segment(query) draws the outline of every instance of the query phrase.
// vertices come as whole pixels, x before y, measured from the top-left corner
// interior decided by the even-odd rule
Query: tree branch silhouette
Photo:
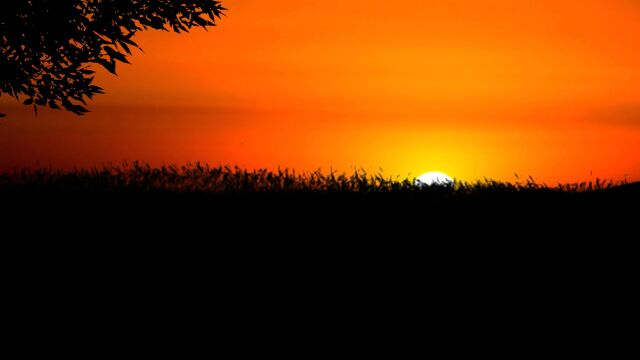
[[[62,109],[81,115],[87,113],[87,101],[104,90],[93,83],[95,72],[90,65],[99,64],[111,73],[116,75],[117,63],[129,63],[127,57],[133,48],[140,48],[133,38],[137,32],[149,29],[179,32],[187,32],[194,27],[208,28],[214,26],[225,10],[220,1],[210,0],[14,0],[2,2],[0,6],[0,97],[4,94],[14,97],[25,105],[33,106],[37,116],[38,106],[47,106],[54,109]]]

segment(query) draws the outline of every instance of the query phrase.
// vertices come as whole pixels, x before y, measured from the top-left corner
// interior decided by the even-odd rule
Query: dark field
[[[167,280],[206,291],[217,281],[231,282],[240,294],[255,288],[265,295],[271,291],[294,292],[306,283],[358,292],[360,285],[376,289],[380,284],[420,292],[431,285],[444,289],[447,294],[458,294],[451,301],[461,307],[466,299],[487,292],[511,294],[515,289],[534,302],[537,295],[528,293],[532,287],[550,287],[562,294],[579,285],[589,289],[594,283],[621,286],[635,272],[640,184],[583,184],[550,187],[529,182],[514,184],[490,182],[418,188],[409,181],[394,181],[364,174],[342,175],[248,172],[234,169],[198,167],[152,169],[145,166],[66,172],[44,170],[0,175],[1,224],[4,243],[22,247],[18,263],[47,264],[51,269],[63,267],[87,284],[95,281],[93,272],[85,274],[86,269],[95,269],[107,279],[117,272],[120,282],[136,290],[153,279],[161,289]],[[286,282],[286,291],[274,285],[280,281]],[[26,270],[20,265],[14,268],[18,274]]]
[[[242,224],[242,231],[256,231],[255,227],[274,228],[293,228],[298,226],[321,229],[343,226],[360,229],[365,233],[377,228],[408,232],[412,230],[437,229],[452,225],[450,233],[467,231],[472,224],[501,228],[525,224],[533,232],[538,227],[588,227],[613,221],[624,225],[637,222],[640,191],[640,183],[613,184],[599,181],[588,183],[551,186],[537,184],[531,179],[519,183],[484,182],[424,187],[415,186],[411,180],[397,180],[359,172],[350,175],[313,173],[299,174],[286,170],[275,172],[194,166],[152,168],[145,165],[134,164],[129,166],[65,172],[53,170],[22,171],[0,175],[0,198],[3,204],[3,212],[18,218],[63,218],[69,221],[107,222],[111,219],[118,221],[161,224],[186,223],[201,226],[229,226],[233,223]]]

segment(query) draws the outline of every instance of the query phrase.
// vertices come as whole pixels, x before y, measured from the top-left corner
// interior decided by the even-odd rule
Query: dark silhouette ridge
[[[87,112],[86,101],[103,92],[102,88],[93,84],[93,73],[89,65],[99,64],[115,75],[117,62],[128,63],[127,57],[133,48],[140,48],[133,38],[138,31],[153,29],[179,32],[187,32],[194,27],[208,28],[213,26],[226,9],[217,0],[194,0],[186,1],[160,0],[151,1],[141,0],[20,0],[3,2],[0,6],[0,96],[6,93],[29,106],[33,106],[36,113],[38,106],[48,106],[55,109],[62,109],[81,115]]]

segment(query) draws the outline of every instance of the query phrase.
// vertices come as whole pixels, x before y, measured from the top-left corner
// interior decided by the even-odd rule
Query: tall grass
[[[472,194],[486,191],[506,193],[536,191],[572,193],[594,191],[611,188],[622,184],[609,181],[586,182],[575,184],[560,184],[552,187],[545,184],[538,184],[532,178],[511,183],[487,179],[475,182],[455,182],[451,184],[431,186],[417,186],[414,179],[403,179],[387,177],[380,174],[369,174],[363,170],[355,171],[351,174],[318,171],[310,172],[298,172],[286,169],[271,171],[265,169],[247,170],[236,167],[214,167],[199,163],[182,166],[171,166],[152,167],[148,164],[134,163],[115,166],[67,171],[49,168],[16,170],[10,173],[0,174],[0,188],[5,191],[14,189],[88,191],[92,192],[111,191],[203,193],[263,193],[296,192],[385,193],[413,193],[440,192],[460,194]]]

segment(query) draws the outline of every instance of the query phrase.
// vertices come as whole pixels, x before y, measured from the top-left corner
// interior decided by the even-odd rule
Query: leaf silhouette
[[[5,94],[22,101],[23,105],[33,106],[37,113],[37,106],[48,106],[55,109],[62,109],[81,115],[89,111],[82,105],[97,94],[103,94],[103,89],[93,84],[91,65],[99,65],[115,75],[117,63],[129,63],[127,56],[132,54],[132,49],[141,49],[133,39],[136,33],[148,29],[172,30],[178,32],[187,32],[193,27],[213,27],[217,19],[224,15],[225,9],[218,0],[193,0],[187,1],[157,0],[22,0],[18,1],[4,1],[0,3],[0,96]]]

